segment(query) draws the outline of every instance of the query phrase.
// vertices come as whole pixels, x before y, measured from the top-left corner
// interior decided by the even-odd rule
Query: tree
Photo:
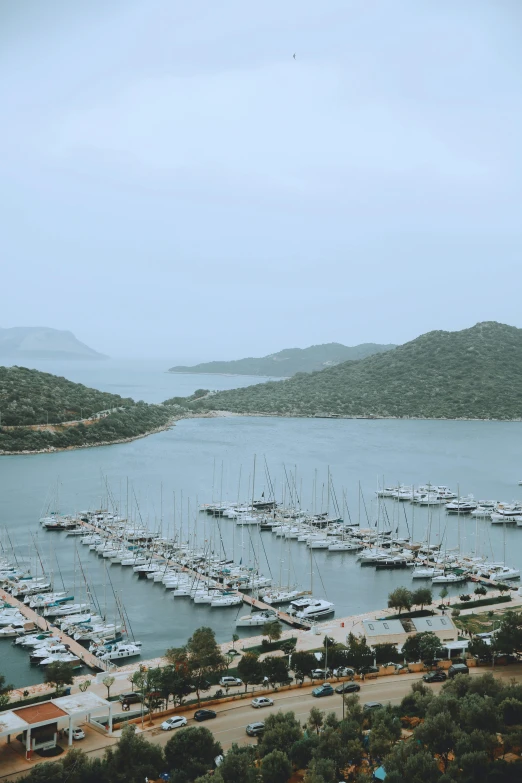
[[[491,662],[492,658],[492,654],[491,645],[488,645],[485,640],[479,637],[475,637],[470,642],[468,646],[468,652],[473,656],[479,659],[480,661]]]
[[[85,693],[91,685],[92,684],[90,680],[86,680],[78,684],[79,690],[83,693]]]
[[[197,695],[198,703],[200,703],[200,692],[204,683],[210,675],[214,675],[226,669],[226,661],[215,639],[215,633],[210,627],[201,627],[195,631],[188,641],[185,650],[188,666]]]
[[[54,685],[57,691],[62,689],[66,685],[72,685],[73,681],[73,669],[71,664],[58,661],[56,661],[49,664],[45,667],[44,682]]]
[[[171,664],[162,668],[159,687],[167,706],[171,695],[175,704],[181,705],[193,686],[190,685],[190,673],[187,666],[176,666]]]
[[[459,600],[464,603],[470,602],[471,600],[471,595],[469,594],[463,594],[459,596]]]
[[[509,585],[502,583],[496,585],[496,589],[502,594],[505,592],[507,592],[511,589]]]
[[[8,704],[10,700],[10,692],[14,686],[5,684],[5,677],[2,675],[0,675],[0,709],[4,708]]]
[[[439,638],[432,632],[421,632],[419,635],[419,646],[420,656],[423,661],[429,661],[441,656],[442,650],[442,644]]]
[[[377,664],[387,663],[392,661],[398,657],[397,648],[396,644],[390,643],[382,643],[374,645],[375,659]]]
[[[282,624],[277,620],[267,622],[263,625],[262,632],[263,636],[267,636],[270,642],[278,641],[281,637],[282,633]]]
[[[115,783],[128,783],[142,781],[147,777],[151,779],[157,779],[164,770],[165,766],[162,749],[158,746],[149,742],[141,735],[136,735],[136,726],[131,724],[124,727],[119,743],[107,749],[105,757],[105,780]]]
[[[413,597],[411,591],[405,587],[398,587],[390,593],[388,597],[388,607],[393,608],[398,610],[400,616],[402,609],[410,610],[413,602]]]
[[[274,750],[279,750],[288,754],[292,745],[302,737],[302,731],[300,725],[293,712],[280,712],[268,715],[264,722],[265,728],[259,747],[259,755],[263,757]]]
[[[495,654],[503,653],[508,654],[522,652],[522,612],[508,611],[502,617],[499,626],[494,636],[492,647]]]
[[[348,646],[349,658],[351,665],[358,669],[373,663],[373,654],[366,642],[366,637],[358,637],[351,633],[348,635]]]
[[[102,682],[107,689],[107,698],[109,701],[110,697],[110,689],[114,683],[115,681],[115,677],[110,675],[105,677],[102,681]]]
[[[487,588],[483,585],[479,585],[474,589],[474,594],[479,596],[483,596],[487,595]]]
[[[212,733],[205,727],[190,726],[174,734],[165,745],[165,759],[169,770],[184,773],[189,781],[203,774],[214,766],[214,759],[223,753],[220,743],[216,741]]]
[[[141,695],[142,703],[147,707],[149,716],[149,722],[152,723],[152,718],[153,712],[159,708],[163,699],[162,686],[162,678],[163,674],[161,668],[158,667],[153,669],[141,666],[130,678],[133,685]]]
[[[287,755],[280,750],[275,750],[263,757],[261,767],[261,776],[263,783],[287,783],[292,773],[292,767]]]
[[[262,666],[263,676],[267,677],[268,680],[272,686],[279,684],[283,684],[288,682],[288,666],[284,658],[277,656],[269,656],[263,661]]]
[[[308,721],[308,725],[313,729],[314,729],[318,735],[321,727],[322,727],[324,719],[324,713],[320,709],[316,707],[312,707],[310,711]]]
[[[249,684],[255,684],[260,682],[263,676],[263,666],[256,653],[247,652],[240,659],[237,666],[238,673],[245,685],[245,693],[247,690]]]
[[[312,758],[318,743],[318,739],[317,736],[312,734],[296,741],[291,747],[289,752],[289,756],[296,769],[305,769],[309,764]]]
[[[257,756],[255,748],[250,746],[242,747],[233,744],[231,748],[226,754],[223,761],[214,775],[212,779],[213,783],[219,782],[228,783],[257,783],[258,779],[257,769],[255,765]]]
[[[314,758],[311,763],[304,779],[304,783],[334,783],[337,779],[335,765],[332,760],[319,758]]]
[[[459,734],[459,729],[449,713],[444,710],[435,715],[429,717],[415,730],[415,739],[425,746],[429,752],[440,757],[445,772],[447,767],[449,755],[454,747]]]
[[[445,587],[443,587],[439,592],[439,597],[440,597],[442,602],[444,602],[444,600],[448,595],[448,589]]]
[[[432,591],[429,588],[421,587],[412,592],[412,605],[421,607],[421,611],[425,605],[430,605],[433,601]]]
[[[317,668],[317,660],[312,652],[300,651],[292,654],[291,665],[295,674],[296,678],[302,681],[306,677],[312,678],[311,674],[314,669]]]
[[[240,640],[238,639],[240,638],[239,635],[234,633],[232,636],[232,649],[236,650],[235,649],[235,643]]]

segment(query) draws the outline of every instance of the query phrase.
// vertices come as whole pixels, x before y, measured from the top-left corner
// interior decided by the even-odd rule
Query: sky
[[[323,0],[263,0],[262,4],[233,0],[96,0],[84,4],[61,0],[0,0],[0,146],[2,326],[46,326],[70,330],[94,349],[113,356],[230,359],[333,341],[353,345],[363,342],[402,343],[433,329],[458,330],[491,319],[521,327],[522,253],[522,3],[518,0]]]

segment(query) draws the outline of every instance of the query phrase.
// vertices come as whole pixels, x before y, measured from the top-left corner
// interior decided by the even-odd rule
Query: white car
[[[187,725],[187,719],[182,716],[174,716],[169,718],[162,723],[160,727],[162,730],[167,731],[182,727]]]
[[[239,678],[231,676],[222,676],[218,684],[222,687],[233,686],[238,686],[243,685],[243,681]]]
[[[74,728],[72,732],[72,736],[73,740],[81,740],[85,739],[85,732],[80,728]]]
[[[251,705],[255,708],[259,708],[268,706],[272,706],[274,703],[272,699],[267,697],[257,697],[252,700]]]

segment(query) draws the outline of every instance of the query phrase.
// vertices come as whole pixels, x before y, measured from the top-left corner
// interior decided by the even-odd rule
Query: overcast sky
[[[522,327],[522,91],[522,3],[518,0],[265,0],[255,3],[238,0],[0,0],[0,145],[2,296],[0,326],[42,325],[68,329],[97,350],[116,356],[235,358],[324,342],[404,342],[432,329],[461,329],[482,320],[497,320]]]

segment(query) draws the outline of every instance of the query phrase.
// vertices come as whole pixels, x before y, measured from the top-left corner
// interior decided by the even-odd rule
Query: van
[[[459,674],[469,674],[469,670],[468,666],[464,663],[458,663],[452,665],[448,670],[448,678],[452,678]]]

